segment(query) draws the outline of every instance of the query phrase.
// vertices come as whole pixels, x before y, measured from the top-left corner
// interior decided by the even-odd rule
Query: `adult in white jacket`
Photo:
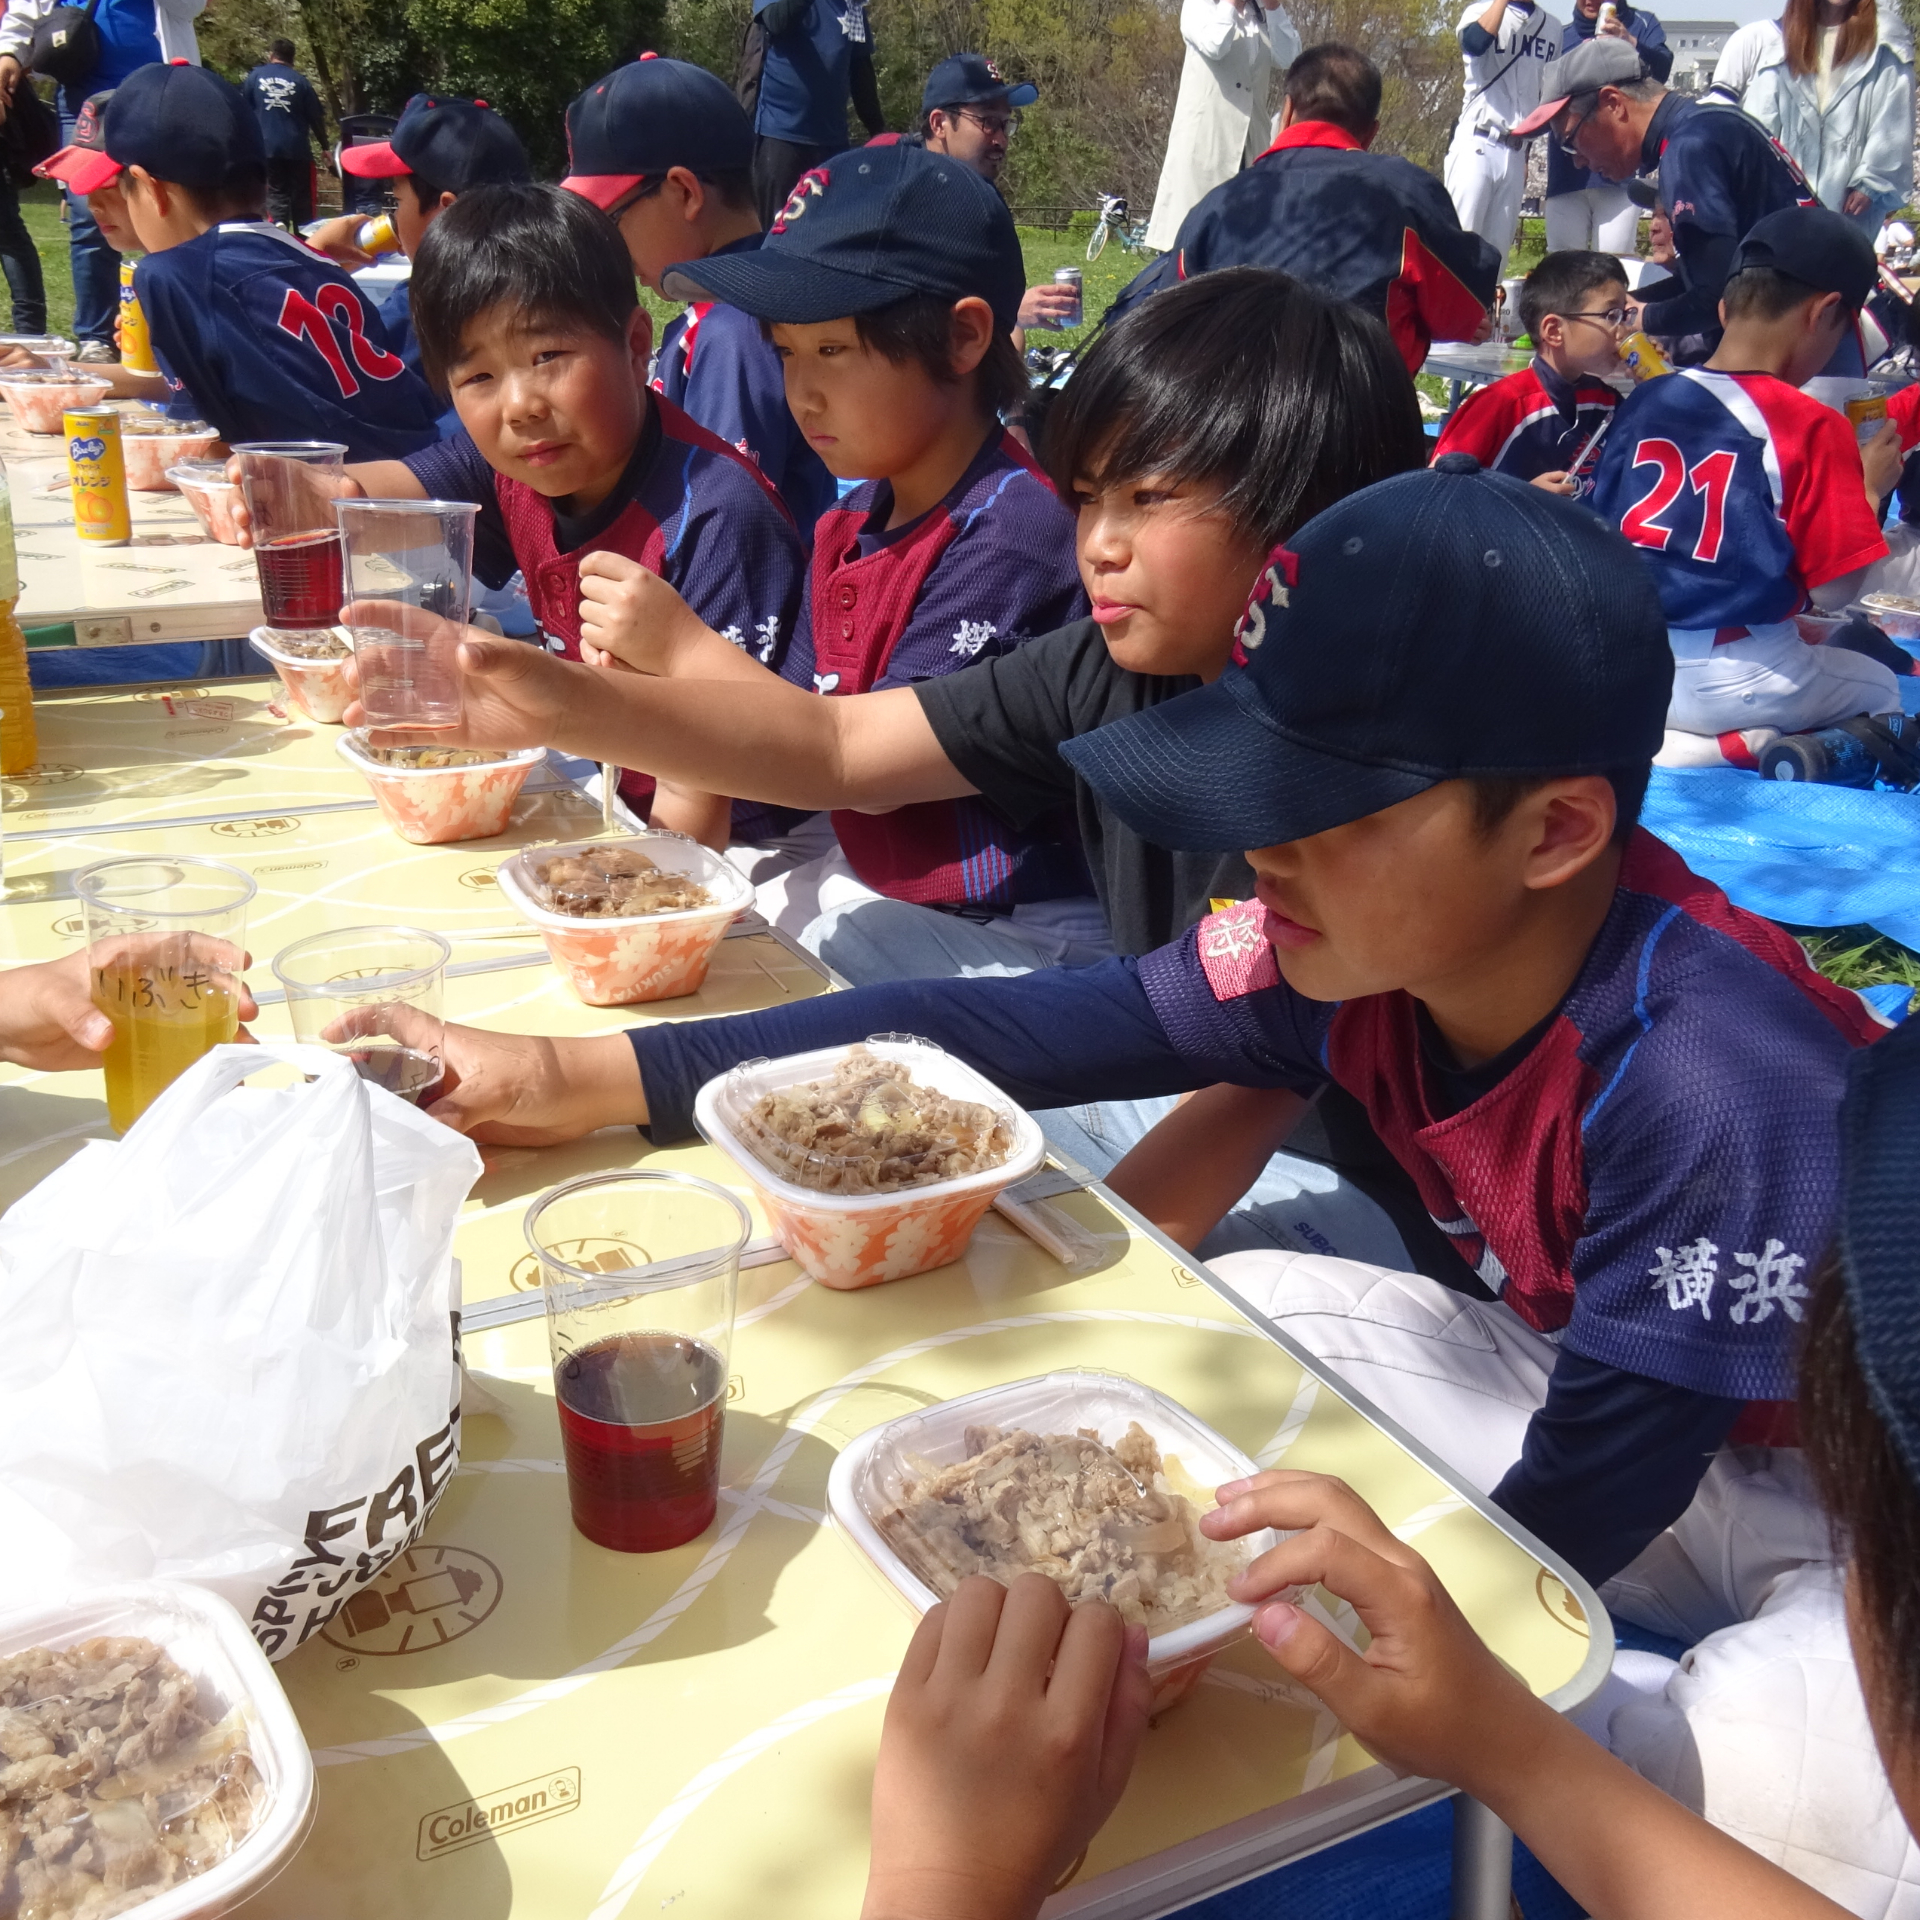
[[[1179,22],[1186,49],[1177,99],[1146,238],[1148,246],[1164,251],[1171,247],[1185,218],[1203,197],[1265,151],[1272,138],[1268,99],[1272,72],[1288,68],[1301,50],[1300,38],[1283,4],[1274,0],[1183,0]]]
[[[1908,201],[1913,190],[1914,80],[1912,41],[1894,6],[1879,8],[1874,0],[1792,0],[1763,48],[1741,103],[1799,163],[1823,204],[1852,218],[1872,235],[1888,214]]]

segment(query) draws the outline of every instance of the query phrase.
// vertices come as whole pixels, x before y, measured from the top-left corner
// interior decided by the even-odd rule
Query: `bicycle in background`
[[[1089,263],[1096,261],[1104,251],[1110,236],[1117,236],[1124,252],[1148,252],[1145,242],[1147,220],[1131,221],[1128,200],[1122,195],[1100,193],[1098,197],[1096,221],[1086,249],[1086,258]]]

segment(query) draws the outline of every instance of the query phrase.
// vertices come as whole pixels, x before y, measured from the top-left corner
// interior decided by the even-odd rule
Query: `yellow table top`
[[[991,1213],[962,1261],[935,1273],[847,1295],[811,1285],[773,1248],[743,1268],[716,1526],[684,1549],[631,1557],[596,1548],[571,1529],[537,1285],[519,1223],[538,1193],[578,1172],[643,1163],[692,1170],[744,1191],[739,1171],[704,1144],[659,1149],[623,1128],[555,1149],[491,1149],[455,1240],[468,1310],[463,1460],[424,1539],[278,1669],[316,1754],[317,1825],[296,1860],[248,1909],[266,1920],[469,1920],[477,1913],[596,1920],[666,1911],[713,1920],[840,1920],[857,1908],[866,1865],[867,1792],[886,1694],[912,1626],[911,1614],[824,1519],[826,1475],[840,1444],[875,1423],[949,1395],[1070,1365],[1117,1369],[1171,1395],[1260,1461],[1339,1472],[1427,1554],[1491,1646],[1542,1694],[1571,1706],[1599,1684],[1612,1641],[1597,1601],[1170,1246],[1095,1187],[1057,1201],[1103,1241],[1103,1265],[1074,1276]],[[321,925],[395,913],[454,934],[457,961],[484,954],[462,883],[540,823],[575,820],[582,802],[551,793],[498,844],[404,850],[366,809],[312,810],[354,798],[355,778],[301,728],[237,709],[228,721],[237,799],[301,782],[302,807],[271,840],[215,841],[215,822],[158,829],[149,775],[187,698],[95,697],[42,703],[43,740],[93,784],[87,815],[60,838],[9,837],[8,870],[46,888],[0,913],[7,955],[32,958],[71,941],[54,876],[93,848],[219,846],[263,880],[255,954]],[[1048,1911],[1123,1920],[1168,1910],[1440,1795],[1434,1782],[1393,1778],[1247,1641],[1221,1656],[1195,1695],[1155,1726],[1122,1806]],[[450,1017],[569,1035],[771,1004],[827,984],[806,958],[760,933],[727,940],[702,994],[649,1009],[587,1010],[525,946],[449,981]],[[0,1070],[0,1199],[12,1198],[105,1124],[95,1079]]]
[[[60,436],[27,433],[0,405],[0,458],[7,462],[23,590],[15,618],[28,627],[74,622],[80,644],[98,646],[242,637],[262,619],[257,573],[251,553],[213,541],[205,535],[186,500],[179,492],[129,492],[133,541],[121,548],[88,548],[73,531],[71,496],[64,483],[64,442]]]

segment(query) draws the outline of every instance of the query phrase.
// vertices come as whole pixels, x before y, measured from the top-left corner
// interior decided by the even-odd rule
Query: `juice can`
[[[131,527],[119,414],[108,406],[67,411],[63,416],[63,431],[66,439],[76,535],[89,546],[121,546],[131,541]]]
[[[1844,403],[1844,410],[1855,431],[1858,443],[1864,446],[1874,439],[1886,424],[1889,416],[1887,400],[1883,394],[1868,392],[1848,397]]]
[[[1661,348],[1644,332],[1636,331],[1627,336],[1620,346],[1620,357],[1634,380],[1640,382],[1674,372],[1674,368]]]
[[[356,232],[356,243],[361,251],[373,255],[398,250],[397,233],[390,215],[383,213],[364,222]]]
[[[1055,284],[1069,286],[1073,289],[1074,303],[1070,316],[1062,316],[1055,324],[1061,331],[1079,327],[1083,321],[1083,271],[1080,267],[1068,266],[1056,269],[1053,277]]]
[[[153,356],[150,332],[146,318],[134,290],[135,262],[123,258],[120,268],[120,331],[119,340],[121,365],[132,372],[156,373],[158,369]]]

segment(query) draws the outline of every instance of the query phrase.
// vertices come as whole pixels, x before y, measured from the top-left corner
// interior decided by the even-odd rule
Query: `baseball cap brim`
[[[107,186],[122,173],[122,164],[102,150],[71,145],[62,149],[33,169],[37,176],[57,180],[82,197]]]
[[[382,178],[410,174],[412,170],[397,154],[389,141],[342,148],[339,163],[342,171],[357,178]]]
[[[643,183],[647,175],[582,175],[565,177],[561,183],[562,188],[579,196],[605,211],[610,211],[623,198]]]
[[[757,250],[679,263],[668,269],[660,284],[663,297],[675,300],[714,298],[769,323],[815,324],[870,311],[900,301],[918,290],[913,286],[857,275],[763,247]]]
[[[1566,106],[1573,96],[1569,94],[1554,100],[1543,103],[1513,126],[1511,133],[1515,138],[1530,136],[1544,130]]]
[[[1058,750],[1114,813],[1145,841],[1174,851],[1240,852],[1300,840],[1398,804],[1440,783],[1437,775],[1355,762],[1291,740],[1241,695],[1242,675],[1231,669],[1220,681],[1064,742]]]

